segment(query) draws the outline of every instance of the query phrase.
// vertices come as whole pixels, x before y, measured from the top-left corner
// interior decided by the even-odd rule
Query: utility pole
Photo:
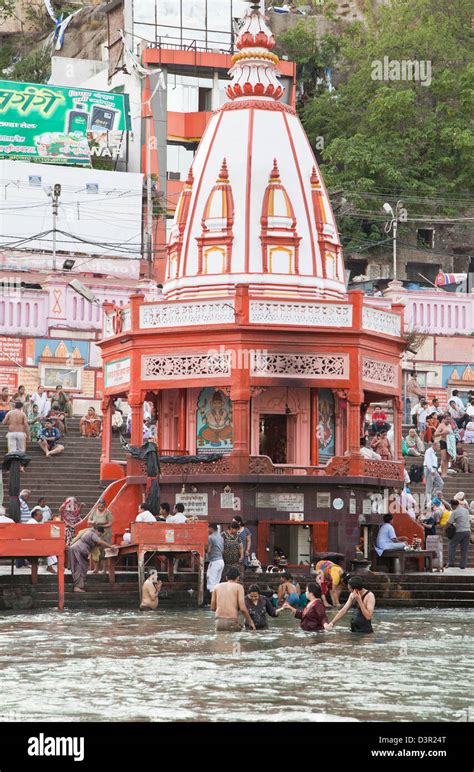
[[[383,210],[392,217],[385,227],[385,231],[388,235],[392,230],[393,252],[393,279],[397,279],[397,239],[398,221],[402,220],[406,221],[406,210],[404,210],[402,201],[397,201],[396,206],[394,211],[391,205],[387,203],[384,203]]]
[[[53,226],[53,271],[56,271],[56,240],[57,220],[58,212],[59,200],[61,193],[61,184],[55,184],[53,188],[52,197],[52,204]]]
[[[152,232],[153,228],[152,205],[152,187],[151,164],[151,130],[152,120],[151,103],[147,117],[147,130],[146,134],[147,138],[147,149],[146,153],[147,161],[147,236],[147,253],[149,278],[152,278],[152,265],[153,261],[152,248],[153,243]]]

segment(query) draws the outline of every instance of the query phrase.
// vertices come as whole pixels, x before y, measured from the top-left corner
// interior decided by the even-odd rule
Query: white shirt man
[[[425,451],[423,465],[431,471],[438,470],[438,459],[434,450],[431,446]]]
[[[0,505],[0,523],[6,523],[13,524],[14,522],[11,518],[7,517],[5,513],[6,511],[4,507]]]
[[[426,426],[426,423],[428,411],[426,407],[422,407],[420,411],[418,413],[418,426],[420,427],[421,425]]]
[[[410,490],[405,487],[401,494],[400,500],[402,511],[407,513],[413,520],[416,520],[416,501]]]
[[[474,416],[474,404],[470,403],[469,402],[466,408],[466,412],[470,418],[473,418]]]
[[[186,518],[184,514],[180,512],[176,512],[167,517],[166,520],[167,523],[172,523],[179,524],[186,523]]]
[[[31,518],[25,523],[30,525],[37,524],[41,524],[42,518],[41,508],[37,506],[31,512]],[[49,556],[46,558],[47,566],[47,571],[50,573],[56,573],[52,567],[57,563],[57,558],[54,556]]]
[[[452,394],[449,398],[448,401],[448,405],[450,401],[454,401],[455,402],[458,409],[462,411],[463,414],[465,411],[465,406],[462,400],[456,395]]]
[[[36,509],[41,510],[42,516],[42,522],[44,523],[52,519],[52,512],[51,508],[47,505],[41,506],[43,505],[38,504],[35,508]]]
[[[430,446],[425,452],[423,464],[425,473],[425,495],[428,503],[431,503],[431,498],[440,492],[444,486],[444,482],[438,471],[438,460],[434,449]]]
[[[412,420],[413,423],[415,423],[415,416],[417,421],[418,420],[418,416],[419,414],[422,410],[421,404],[417,402],[411,409],[410,413]]]
[[[136,518],[136,522],[153,522],[153,523],[157,522],[155,516],[147,509],[145,505],[141,505],[139,513]]]
[[[38,409],[38,413],[41,418],[44,418],[48,416],[51,410],[51,401],[49,400],[47,392],[40,386],[37,393],[33,394],[31,398],[31,402],[36,405]]]

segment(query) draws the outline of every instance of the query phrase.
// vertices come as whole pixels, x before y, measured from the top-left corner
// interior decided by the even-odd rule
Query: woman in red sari
[[[317,583],[309,582],[306,588],[306,596],[309,602],[304,609],[295,609],[289,603],[285,602],[283,608],[290,610],[294,617],[301,620],[300,625],[303,630],[310,632],[319,632],[328,629],[328,621],[323,603],[321,599],[321,589]]]

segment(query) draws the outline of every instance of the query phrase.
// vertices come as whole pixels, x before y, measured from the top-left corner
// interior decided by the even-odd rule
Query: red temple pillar
[[[177,449],[182,452],[186,452],[187,448],[187,393],[186,389],[179,389],[178,402],[178,426]]]
[[[113,400],[109,397],[105,397],[102,402],[102,411],[103,415],[102,420],[102,450],[101,463],[110,463],[112,452],[112,420]]]
[[[361,411],[362,397],[358,394],[349,394],[348,402],[347,419],[348,449],[350,453],[359,454],[360,452],[361,426]]]
[[[163,410],[162,389],[158,393],[156,400],[156,441],[158,449],[161,450],[163,446],[163,419],[162,414]]]
[[[318,464],[318,394],[318,388],[311,388],[310,393],[310,429],[311,433],[310,454],[310,465],[315,466]]]
[[[402,437],[402,419],[403,413],[401,397],[394,397],[392,402],[393,410],[394,445],[394,460],[398,461],[402,459],[401,439]]]
[[[129,393],[129,400],[128,400],[131,412],[131,445],[136,446],[141,446],[143,443],[143,400],[140,393]]]
[[[140,447],[143,443],[143,395],[139,392],[130,392],[128,400],[131,412],[131,435],[130,444],[135,447]],[[141,462],[137,459],[129,457],[127,460],[127,475],[142,475],[142,467]]]
[[[245,472],[248,468],[248,460],[251,452],[250,445],[250,401],[251,397],[250,388],[248,381],[248,373],[243,373],[242,370],[235,374],[240,378],[231,387],[230,397],[232,402],[233,438],[233,447],[232,456],[237,459],[238,471]]]

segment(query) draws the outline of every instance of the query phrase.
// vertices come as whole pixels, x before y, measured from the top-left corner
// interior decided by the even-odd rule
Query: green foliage
[[[277,54],[286,56],[297,64],[297,80],[299,88],[299,106],[303,104],[316,93],[323,90],[324,86],[317,87],[317,80],[324,77],[325,69],[330,66],[337,56],[339,45],[336,37],[327,35],[318,40],[317,32],[318,22],[313,16],[299,21],[285,33],[278,36]]]
[[[471,8],[469,0],[392,0],[389,4],[372,11],[367,2],[367,26],[356,24],[345,27],[338,38],[338,44],[326,49],[332,65],[336,67],[337,90],[331,94],[317,92],[303,106],[302,119],[310,139],[314,145],[317,137],[324,136],[321,165],[324,178],[330,188],[344,191],[344,196],[350,205],[369,213],[366,220],[374,221],[369,212],[379,212],[383,201],[403,199],[410,218],[417,213],[450,214],[459,209],[449,204],[449,199],[465,197],[472,188],[474,137],[471,123],[474,89],[474,69],[469,31]],[[383,62],[386,56],[390,61],[415,60],[431,63],[431,80],[378,80],[373,78],[375,61]],[[341,222],[350,244],[374,239],[374,230],[361,225],[361,220],[349,216]],[[304,68],[318,67],[322,64],[321,45],[313,41],[313,55],[306,40],[296,61]],[[419,198],[437,196],[437,204]],[[379,227],[379,239],[384,237]]]
[[[0,20],[9,18],[9,17],[13,16],[16,4],[16,0],[0,0]]]
[[[14,67],[13,71],[8,77],[10,80],[37,83],[43,83],[47,81],[50,75],[51,69],[51,57],[48,50],[36,50],[21,59]]]
[[[9,67],[15,52],[15,48],[11,41],[7,40],[1,44],[0,49],[0,73],[4,69]]]

